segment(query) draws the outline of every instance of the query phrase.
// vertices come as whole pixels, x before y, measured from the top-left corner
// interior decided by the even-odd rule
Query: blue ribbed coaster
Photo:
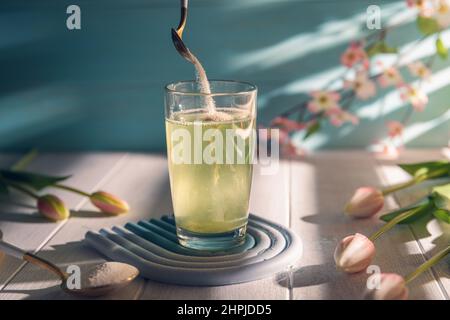
[[[221,252],[208,252],[190,249],[182,246],[177,241],[175,225],[173,217],[164,216],[160,219],[143,220],[136,223],[128,223],[123,227],[114,227],[110,230],[102,229],[97,233],[89,231],[84,237],[88,244],[113,261],[125,262],[139,268],[141,276],[156,281],[180,285],[205,286],[214,286],[245,282],[261,279],[283,270],[294,263],[302,255],[302,244],[298,236],[290,230],[278,224],[254,215],[250,213],[246,239],[243,245]]]

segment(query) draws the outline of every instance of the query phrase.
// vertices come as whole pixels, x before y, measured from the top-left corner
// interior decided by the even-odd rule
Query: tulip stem
[[[407,284],[416,278],[422,273],[439,262],[440,260],[450,253],[450,246],[448,246],[448,247],[441,251],[436,254],[427,261],[421,265],[414,271],[409,274],[405,277],[405,283]]]
[[[34,193],[30,190],[18,184],[8,181],[7,184],[11,187],[25,194],[26,194],[35,199],[39,199],[39,196]]]
[[[405,188],[416,184],[417,183],[416,179],[412,179],[402,183],[396,184],[392,186],[386,188],[382,190],[381,191],[384,196],[397,191]]]
[[[397,224],[402,221],[412,216],[418,212],[422,210],[423,206],[420,206],[413,208],[400,214],[388,222],[384,225],[377,231],[368,238],[372,241],[374,241],[378,238],[384,233],[391,229],[392,228]]]
[[[55,184],[54,187],[68,191],[73,192],[79,194],[83,196],[89,197],[92,195],[90,194],[78,189],[64,185],[59,184]]]
[[[437,170],[429,174],[423,174],[413,178],[408,181],[391,186],[386,188],[382,190],[381,191],[383,195],[387,195],[389,194],[416,184],[432,178],[435,178],[440,176],[443,174],[448,173],[448,168],[443,168],[445,169]]]

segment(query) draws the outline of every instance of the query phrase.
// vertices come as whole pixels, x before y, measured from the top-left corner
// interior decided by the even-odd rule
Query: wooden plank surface
[[[244,284],[218,287],[188,287],[168,285],[140,279],[121,292],[104,297],[108,299],[356,299],[361,298],[368,275],[364,273],[350,276],[337,272],[333,262],[332,255],[337,242],[346,235],[358,232],[368,235],[382,224],[375,218],[368,220],[351,220],[343,215],[342,208],[356,188],[363,185],[379,185],[388,184],[405,179],[393,165],[396,161],[378,160],[371,154],[361,151],[327,151],[313,154],[304,159],[281,162],[280,169],[275,175],[263,176],[256,169],[252,191],[251,212],[291,227],[296,231],[303,241],[304,255],[293,269],[283,271],[271,278]],[[59,193],[74,210],[73,217],[66,222],[57,224],[42,222],[24,198],[18,197],[17,201],[24,206],[2,204],[0,208],[0,227],[6,240],[33,251],[63,267],[70,265],[104,261],[103,257],[81,242],[86,231],[151,217],[156,217],[171,212],[171,202],[166,160],[163,156],[144,154],[89,154],[76,153],[72,154],[42,154],[31,164],[30,169],[53,174],[74,174],[68,184],[90,191],[100,189],[109,191],[127,199],[133,209],[129,214],[116,217],[107,217],[97,213],[89,202],[79,197],[65,193]],[[374,264],[379,266],[383,272],[394,272],[405,274],[413,270],[434,252],[440,244],[449,240],[449,227],[431,221],[425,228],[402,226],[396,228],[376,241],[377,254]],[[12,258],[0,258],[0,299],[62,299],[73,298],[59,291],[57,279],[50,274]],[[410,285],[411,298],[425,299],[448,299],[449,285],[448,267],[439,264],[431,271],[424,274]],[[439,150],[427,151],[408,151],[400,160],[417,161],[441,155]],[[387,197],[385,210],[409,203],[411,195],[399,194],[394,197]],[[1,156],[0,165],[7,165],[15,156]]]

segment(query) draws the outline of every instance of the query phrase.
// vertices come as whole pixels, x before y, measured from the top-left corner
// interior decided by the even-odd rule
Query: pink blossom
[[[389,137],[394,138],[402,135],[404,128],[402,123],[398,121],[392,120],[390,122],[389,120],[386,124],[388,128],[388,133]]]
[[[376,87],[373,81],[369,79],[367,72],[363,71],[359,71],[356,75],[353,81],[348,80],[344,81],[344,87],[353,89],[357,97],[363,100],[373,97],[376,93]]]
[[[435,11],[436,10],[435,5],[435,1],[429,0],[406,0],[408,6],[412,8],[414,8],[418,10],[420,16],[429,17],[431,17]]]
[[[431,70],[421,61],[415,61],[417,62],[412,62],[412,63],[408,65],[409,73],[410,71],[411,75],[424,79],[425,79],[429,78],[431,74]]]
[[[353,66],[357,63],[362,62],[364,65],[368,60],[368,58],[366,53],[364,49],[360,43],[356,42],[352,42],[346,50],[341,56],[341,62],[344,66],[349,67],[349,68]]]
[[[446,28],[450,26],[450,5],[448,0],[440,0],[437,5],[436,11],[434,15],[434,18],[442,29]]]
[[[286,130],[280,129],[279,132],[278,138],[279,140],[279,144],[285,144],[290,142],[290,138],[289,134]]]
[[[271,123],[272,126],[277,126],[284,129],[289,132],[294,131],[301,130],[305,128],[307,124],[295,121],[288,118],[279,116],[274,119]]]
[[[349,122],[353,124],[353,125],[357,125],[359,122],[359,118],[356,116],[350,113],[339,108],[340,109],[335,109],[331,110],[326,113],[329,118],[330,123],[334,126],[339,127],[343,125],[344,123]]]
[[[385,69],[378,78],[378,81],[381,87],[387,87],[391,85],[398,86],[402,84],[403,80],[401,75],[397,69],[393,67],[388,67],[390,68]]]
[[[394,159],[398,159],[400,154],[400,148],[395,145],[392,143],[385,142],[381,142],[376,146],[377,148],[376,153],[378,158],[391,160]]]
[[[296,146],[292,141],[289,141],[281,146],[281,153],[284,157],[291,158],[305,156],[306,154],[305,150]]]
[[[426,94],[421,90],[411,85],[404,85],[401,89],[400,95],[403,101],[409,102],[416,111],[423,111],[428,102],[428,98]]]
[[[309,111],[313,113],[319,113],[319,112],[332,110],[340,108],[338,103],[340,98],[339,93],[331,91],[315,91],[310,94],[313,99],[309,102],[307,106]]]

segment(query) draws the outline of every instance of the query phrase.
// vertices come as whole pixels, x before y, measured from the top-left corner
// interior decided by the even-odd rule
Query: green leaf
[[[416,22],[419,30],[423,35],[430,35],[435,33],[439,31],[440,29],[438,24],[436,20],[432,18],[424,17],[419,15]]]
[[[410,217],[398,223],[401,224],[409,224],[414,222],[418,220],[427,215],[432,215],[434,207],[427,196],[419,202],[414,204],[410,206],[393,211],[380,217],[381,220],[388,222],[397,216],[407,211],[417,208],[421,208],[417,213]]]
[[[379,41],[374,44],[367,49],[367,53],[369,57],[371,57],[377,54],[383,53],[386,54],[392,53],[393,54],[398,52],[398,49],[394,47],[390,47],[385,41]]]
[[[445,60],[448,56],[448,49],[443,42],[441,38],[442,37],[438,37],[435,44],[436,46],[436,51],[440,57],[441,58]]]
[[[450,209],[450,184],[446,184],[446,185],[437,186],[432,189],[431,198],[433,201],[435,206],[439,209],[441,209],[449,211]]]
[[[447,223],[450,224],[450,211],[442,209],[438,209],[434,211],[433,214],[437,219]]]
[[[450,164],[448,161],[442,160],[443,161],[424,162],[408,164],[398,164],[399,167],[414,177],[418,177],[424,175],[433,175],[432,178],[439,178],[443,177],[450,176]],[[442,173],[438,172],[442,171]]]
[[[40,190],[46,187],[53,185],[70,177],[71,176],[66,176],[62,177],[58,176],[52,176],[33,173],[20,171],[8,170],[0,170],[0,175],[6,179],[19,183],[28,185],[36,190]]]
[[[25,169],[29,164],[38,154],[38,151],[35,147],[28,152],[21,158],[20,157],[19,161],[14,164],[13,165],[10,169],[16,171],[18,171],[25,170]]]
[[[320,122],[317,121],[308,127],[305,136],[304,135],[303,140],[305,140],[315,133],[319,131],[320,129]]]

